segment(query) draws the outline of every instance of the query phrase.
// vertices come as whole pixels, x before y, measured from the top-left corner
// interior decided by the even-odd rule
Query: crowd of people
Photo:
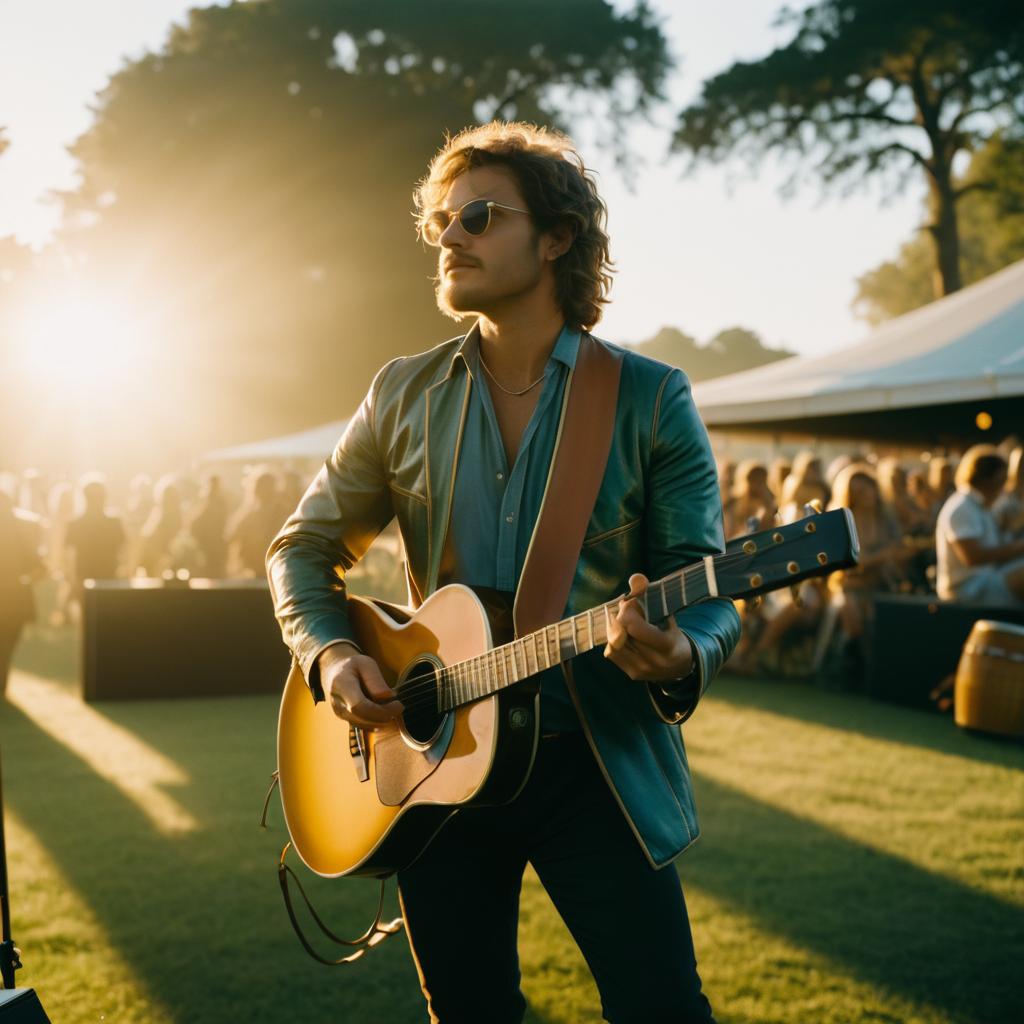
[[[719,460],[719,473],[727,540],[802,518],[810,507],[851,509],[860,541],[860,561],[856,568],[834,573],[824,580],[804,583],[796,596],[788,590],[772,592],[759,601],[740,602],[743,636],[728,666],[733,672],[809,674],[829,670],[854,683],[861,679],[877,595],[888,593],[932,593],[940,599],[1003,607],[1024,606],[1024,471],[1021,448],[1011,440],[1000,446],[976,445],[958,458],[928,453],[911,464],[894,457],[841,455],[826,467],[813,451],[801,451],[792,460],[780,458],[771,462]]]
[[[809,449],[771,462],[718,460],[726,539],[731,539],[804,517],[809,506],[852,509],[862,551],[858,567],[803,584],[797,596],[781,589],[755,602],[740,602],[743,636],[728,666],[735,672],[809,674],[824,669],[854,679],[862,668],[877,595],[887,593],[935,593],[940,599],[977,602],[1001,608],[1024,603],[1024,450],[1010,441],[999,447],[976,445],[958,459],[938,454],[906,463],[894,457],[841,456],[827,466]],[[104,478],[91,473],[78,481],[50,480],[35,471],[0,476],[0,688],[5,684],[10,657],[23,625],[35,616],[34,584],[49,579],[54,597],[46,619],[55,626],[77,617],[84,580],[147,577],[263,578],[265,551],[304,491],[305,481],[296,471],[255,467],[244,476],[241,496],[231,495],[219,475],[133,478],[122,502],[113,508]]]
[[[295,472],[255,468],[244,477],[240,497],[230,494],[217,473],[200,480],[189,476],[135,477],[117,506],[112,505],[106,481],[99,474],[89,474],[74,483],[64,479],[50,479],[32,469],[20,475],[0,474],[0,688],[4,685],[13,648],[25,623],[36,617],[40,582],[50,581],[45,619],[52,626],[78,618],[84,581],[148,577],[264,578],[264,554],[277,531],[298,502],[306,482]]]

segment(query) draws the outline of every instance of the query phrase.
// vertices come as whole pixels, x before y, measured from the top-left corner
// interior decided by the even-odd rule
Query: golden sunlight
[[[199,826],[197,820],[167,791],[188,784],[190,778],[179,765],[126,729],[113,722],[60,685],[26,672],[15,671],[8,699],[50,736],[65,746],[99,776],[116,787],[146,815],[157,830],[166,835],[179,835],[196,830]]]
[[[45,309],[27,313],[18,334],[18,363],[27,383],[36,383],[85,397],[113,388],[122,388],[141,368],[141,347],[138,327],[115,303],[68,296]]]

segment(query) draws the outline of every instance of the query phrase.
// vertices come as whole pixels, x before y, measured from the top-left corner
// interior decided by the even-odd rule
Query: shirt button
[[[504,477],[503,473],[499,472],[495,475],[499,481],[503,479]]]
[[[507,515],[506,518],[506,522],[511,523],[513,522],[513,515]]]

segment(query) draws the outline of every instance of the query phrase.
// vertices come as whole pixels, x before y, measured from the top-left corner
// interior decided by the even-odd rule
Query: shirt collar
[[[575,368],[581,337],[581,332],[564,325],[556,341],[549,358],[561,363],[571,370]],[[478,320],[461,341],[453,355],[448,373],[449,377],[454,370],[455,360],[461,358],[472,378],[477,365],[479,349],[480,331]]]

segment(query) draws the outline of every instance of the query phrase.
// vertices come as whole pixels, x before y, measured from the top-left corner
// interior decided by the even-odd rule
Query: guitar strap
[[[563,618],[585,534],[607,466],[615,419],[623,354],[595,340],[589,333],[582,334],[575,366],[571,375],[543,500],[517,589],[513,609],[516,637],[521,637]]]

